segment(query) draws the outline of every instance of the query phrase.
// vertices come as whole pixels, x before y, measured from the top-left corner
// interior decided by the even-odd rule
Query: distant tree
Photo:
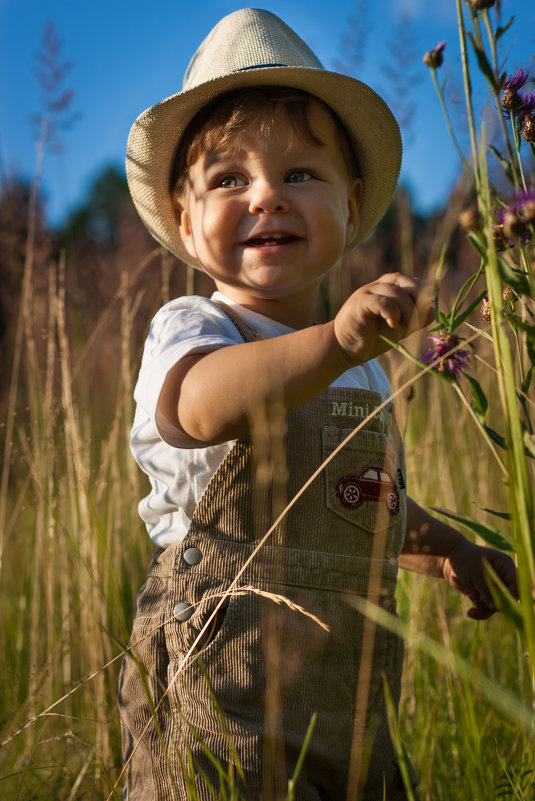
[[[130,205],[130,197],[125,177],[116,166],[111,165],[104,168],[99,174],[91,186],[87,200],[69,216],[61,234],[61,241],[67,245],[74,240],[81,238],[90,240],[94,243],[108,247],[114,247],[117,243],[118,227],[124,215],[126,206]]]
[[[31,185],[18,176],[3,179],[0,190],[0,338],[5,336],[16,316],[25,263],[28,234],[28,211],[31,194]],[[43,200],[39,199],[37,203],[34,250],[34,262],[33,279],[34,291],[38,291],[46,284],[47,260],[54,251],[54,240],[52,235],[45,230]]]

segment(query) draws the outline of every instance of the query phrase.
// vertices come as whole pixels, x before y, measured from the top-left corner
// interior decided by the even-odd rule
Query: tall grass
[[[120,659],[128,640],[135,596],[147,568],[150,546],[135,507],[146,488],[129,455],[128,436],[133,414],[132,392],[139,359],[131,332],[140,303],[126,274],[86,346],[73,344],[65,292],[65,258],[50,266],[44,335],[35,330],[32,284],[32,232],[31,227],[7,407],[1,488],[0,671],[3,678],[0,706],[0,796],[7,799],[68,801],[119,796],[113,789],[121,768],[116,682]],[[496,207],[507,198],[489,187],[485,134],[471,105],[468,48],[474,47],[495,98],[500,96],[501,65],[496,62],[496,31],[487,11],[474,13],[459,5],[459,21],[472,143],[471,172],[481,222],[469,235],[482,263],[469,292],[441,298],[437,320],[442,332],[475,339],[470,377],[455,382],[417,367],[400,352],[387,358],[394,388],[420,377],[397,397],[398,415],[405,433],[408,484],[412,495],[422,503],[472,518],[510,538],[520,566],[521,605],[496,590],[503,613],[479,624],[465,618],[466,602],[442,582],[403,572],[399,582],[400,629],[407,644],[399,729],[421,777],[421,796],[430,801],[478,801],[535,798],[533,687],[535,635],[531,589],[535,583],[533,539],[533,444],[531,379],[534,349],[532,243],[496,250]],[[121,345],[104,387],[88,385],[83,368],[89,355],[98,355],[100,343],[118,319]],[[497,149],[513,177],[512,192],[534,171],[519,160],[519,136],[500,125],[506,144]],[[464,313],[484,289],[489,293],[490,326]],[[335,307],[347,289],[346,278],[336,273],[329,282],[330,303]],[[169,286],[169,261],[161,258],[162,285]],[[502,301],[505,285],[513,288],[515,307]],[[414,355],[422,352],[422,342],[416,337],[406,346]],[[140,274],[161,257],[157,252],[138,268]],[[404,253],[410,237],[404,230]],[[466,34],[467,13],[472,40]]]

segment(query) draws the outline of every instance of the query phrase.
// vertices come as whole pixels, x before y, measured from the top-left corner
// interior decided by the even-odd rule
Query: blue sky
[[[0,0],[0,167],[3,176],[18,174],[31,179],[35,163],[35,133],[29,120],[42,109],[40,89],[33,73],[45,23],[52,20],[62,45],[61,59],[73,61],[63,85],[76,91],[72,107],[78,119],[62,136],[64,148],[60,154],[46,152],[43,183],[47,198],[47,219],[57,224],[82,201],[93,179],[104,166],[114,163],[123,169],[126,139],[133,120],[142,110],[181,89],[182,77],[193,52],[220,17],[246,4],[221,0],[202,0],[198,2],[115,0]],[[259,4],[281,17],[303,37],[329,70],[352,64],[345,42],[351,32],[359,51],[351,72],[385,97],[398,113],[409,113],[408,125],[402,125],[404,148],[403,180],[411,189],[416,205],[425,211],[442,205],[455,182],[459,164],[444,126],[429,72],[422,63],[423,52],[446,39],[445,62],[439,76],[446,80],[456,126],[464,127],[455,0],[431,3],[426,0],[284,0]],[[516,20],[502,41],[509,73],[522,65],[535,73],[535,4],[528,0],[502,0],[502,23],[514,15]]]

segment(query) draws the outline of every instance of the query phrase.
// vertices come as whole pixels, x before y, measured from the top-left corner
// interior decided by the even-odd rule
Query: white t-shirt
[[[149,477],[152,490],[139,504],[139,512],[154,543],[162,548],[186,536],[195,509],[212,476],[236,441],[200,448],[192,447],[186,436],[176,429],[162,426],[161,420],[156,421],[157,403],[168,371],[187,354],[208,352],[244,341],[227,315],[213,300],[219,300],[236,309],[242,319],[264,339],[291,333],[293,329],[242,307],[219,292],[215,292],[211,300],[197,296],[188,296],[175,299],[160,309],[154,318],[145,345],[141,367],[134,395],[137,406],[130,441],[132,453],[140,467]],[[390,385],[384,372],[377,362],[372,361],[346,371],[331,386],[370,389],[380,393],[384,400],[390,395]]]

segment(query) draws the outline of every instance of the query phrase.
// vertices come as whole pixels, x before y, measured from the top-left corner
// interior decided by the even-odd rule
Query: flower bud
[[[496,0],[469,0],[469,3],[473,11],[479,11],[494,6]]]
[[[524,204],[523,208],[524,218],[527,224],[535,224],[535,199],[528,199]]]
[[[429,67],[435,69],[439,67],[443,64],[443,57],[442,53],[446,45],[445,41],[439,43],[431,50],[425,53],[423,60],[424,64]]]
[[[509,245],[506,237],[505,237],[502,224],[494,224],[493,227],[493,236],[496,247],[498,251],[502,251],[507,249]]]
[[[510,303],[514,304],[515,298],[513,290],[510,286],[504,286],[502,293],[502,297],[504,304]]]
[[[535,114],[530,114],[525,117],[523,122],[521,131],[524,138],[527,142],[531,143],[535,143]]]
[[[486,321],[491,321],[491,314],[490,305],[488,297],[484,297],[480,309],[481,317]]]
[[[501,102],[502,107],[506,110],[514,110],[519,108],[523,106],[523,101],[521,97],[515,88],[510,87],[505,89],[502,95]]]
[[[478,209],[474,207],[468,208],[462,211],[458,219],[459,225],[464,231],[478,230],[480,226],[480,218]]]
[[[503,234],[508,239],[525,238],[528,233],[525,221],[513,211],[507,208],[504,215],[503,226]]]

